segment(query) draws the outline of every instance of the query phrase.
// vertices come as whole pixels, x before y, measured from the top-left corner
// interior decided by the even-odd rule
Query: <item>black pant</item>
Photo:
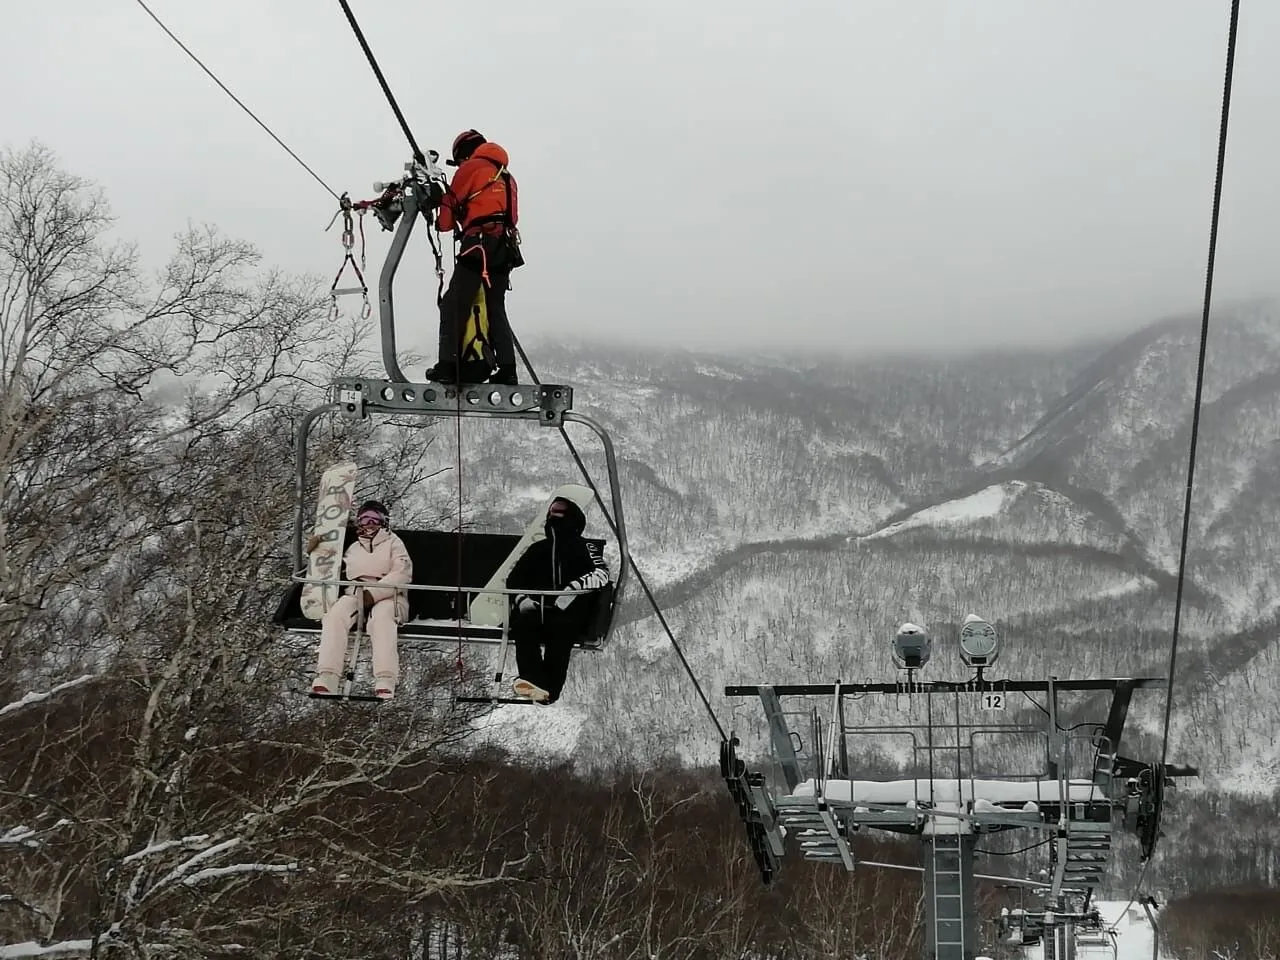
[[[518,610],[512,612],[509,627],[510,636],[516,647],[517,665],[520,677],[546,690],[552,703],[558,698],[565,683],[574,641],[584,631],[589,613],[579,598],[563,611],[554,606],[554,596],[547,599],[545,613],[535,609],[527,614]]]
[[[458,361],[461,348],[461,339],[471,307],[483,281],[480,262],[475,256],[460,257],[441,300],[438,358],[441,363],[451,365]],[[489,327],[489,338],[498,366],[516,366],[514,346],[505,304],[505,297],[509,284],[510,270],[489,265],[490,284],[486,289],[486,303]]]

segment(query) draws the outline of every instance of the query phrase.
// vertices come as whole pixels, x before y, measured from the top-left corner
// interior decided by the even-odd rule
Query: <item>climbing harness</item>
[[[325,229],[330,230],[340,215],[343,219],[343,228],[341,239],[344,250],[344,258],[330,288],[331,307],[330,312],[330,321],[336,321],[338,314],[337,297],[349,294],[360,293],[364,299],[360,317],[365,320],[371,315],[372,309],[368,296],[368,288],[364,277],[365,257],[365,242],[363,220],[366,205],[362,205],[357,211],[360,217],[360,232],[361,244],[360,265],[356,264],[352,251],[354,244],[354,229],[352,213],[356,209],[351,200],[348,192],[344,191],[339,199],[339,208]],[[339,288],[338,283],[349,263],[359,282],[360,286]]]

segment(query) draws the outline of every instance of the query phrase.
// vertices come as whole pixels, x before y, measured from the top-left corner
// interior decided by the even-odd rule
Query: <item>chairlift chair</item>
[[[308,566],[303,546],[307,512],[307,444],[312,426],[325,414],[363,420],[373,416],[457,417],[515,419],[564,431],[565,422],[581,422],[595,434],[603,446],[610,486],[611,512],[593,486],[561,485],[550,497],[569,496],[588,514],[592,501],[598,503],[617,540],[619,556],[611,583],[593,592],[594,615],[573,644],[578,649],[597,652],[606,646],[631,565],[612,436],[595,419],[572,410],[573,388],[562,384],[452,384],[412,382],[400,369],[396,354],[392,284],[407,242],[420,214],[429,221],[429,210],[419,205],[418,196],[430,196],[422,164],[406,164],[411,173],[402,182],[400,217],[379,278],[381,344],[387,379],[339,376],[331,384],[329,399],[306,412],[298,427],[295,446],[296,476],[291,581],[272,619],[291,635],[318,639],[321,623],[303,615],[300,602]],[[413,560],[413,582],[406,587],[410,601],[409,618],[398,628],[401,642],[499,644],[506,655],[508,602],[493,603],[496,596],[514,593],[493,580],[525,533],[472,533],[449,530],[396,530]],[[354,529],[348,526],[343,551],[355,537]],[[333,695],[340,699],[361,699],[350,695]],[[603,550],[606,541],[594,539]]]

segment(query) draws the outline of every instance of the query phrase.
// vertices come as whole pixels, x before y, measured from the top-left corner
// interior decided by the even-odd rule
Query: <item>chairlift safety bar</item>
[[[1161,689],[1167,686],[1166,678],[1116,678],[1065,680],[993,680],[977,678],[963,681],[914,681],[909,691],[901,684],[884,682],[878,683],[839,683],[839,696],[870,694],[904,694],[908,692],[918,694],[984,692],[1047,692],[1054,690],[1061,692],[1077,692],[1115,690],[1130,684],[1135,688]],[[767,690],[777,696],[830,696],[833,692],[833,684],[738,685],[726,685],[723,690],[726,697],[741,697],[756,696]]]
[[[615,602],[621,602],[631,565],[616,457],[611,436],[594,418],[565,409],[558,414],[559,420],[581,422],[596,434],[604,450],[610,489],[612,516],[606,518],[616,536],[620,556],[617,574],[613,581]],[[439,408],[416,405],[404,399],[404,391],[414,388],[416,398],[421,398],[424,390],[436,389],[443,395],[447,390],[438,384],[393,384],[381,382],[378,389],[395,388],[394,400],[366,399],[365,390],[361,390],[363,410],[389,414],[488,416],[529,419],[542,418],[545,409],[540,405],[530,410],[473,409],[468,405],[461,408],[445,403]],[[303,416],[298,426],[295,471],[295,507],[292,566],[295,571],[307,568],[303,548],[303,532],[307,516],[306,503],[307,440],[313,423],[324,413],[341,413],[343,404],[334,401],[316,406]],[[543,385],[544,396],[568,388]],[[513,592],[451,586],[450,590],[471,589],[486,592]],[[358,378],[339,378],[336,384],[351,383]],[[509,397],[514,388],[502,389]],[[377,381],[360,381],[367,386]],[[521,389],[528,393],[529,387],[524,385]]]

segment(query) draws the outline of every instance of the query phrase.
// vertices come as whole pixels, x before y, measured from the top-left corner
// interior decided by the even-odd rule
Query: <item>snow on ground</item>
[[[1098,589],[1094,595],[1098,598],[1109,597],[1116,597],[1145,590],[1155,586],[1155,581],[1148,577],[1140,575],[1132,578],[1118,585]]]
[[[990,486],[967,497],[934,505],[859,539],[870,540],[890,536],[911,528],[944,523],[962,523],[997,515],[1011,498],[1017,494],[1025,484],[1020,481],[1012,481],[1006,484]]]
[[[509,704],[498,706],[491,714],[476,721],[473,725],[475,741],[505,748],[524,758],[549,758],[571,756],[577,746],[581,730],[586,720],[586,713],[569,702],[562,700],[550,705],[527,704]]]
[[[1227,773],[1218,779],[1217,786],[1226,793],[1236,794],[1270,796],[1280,787],[1280,754],[1274,746],[1259,757],[1251,757],[1238,763]]]
[[[632,556],[650,589],[663,589],[694,575],[713,563],[717,554],[728,548],[723,543],[701,544],[695,549],[683,551],[676,550]],[[615,581],[618,574],[616,561],[610,564]]]
[[[1154,933],[1141,905],[1127,901],[1095,901],[1096,905],[1108,929],[1113,927],[1116,934],[1114,952],[1111,946],[1080,944],[1077,949],[1077,960],[1152,960],[1152,950]],[[1025,949],[1024,954],[1027,960],[1043,960],[1044,954],[1043,944]],[[1167,956],[1162,950],[1159,955],[1162,960],[1167,960]]]

